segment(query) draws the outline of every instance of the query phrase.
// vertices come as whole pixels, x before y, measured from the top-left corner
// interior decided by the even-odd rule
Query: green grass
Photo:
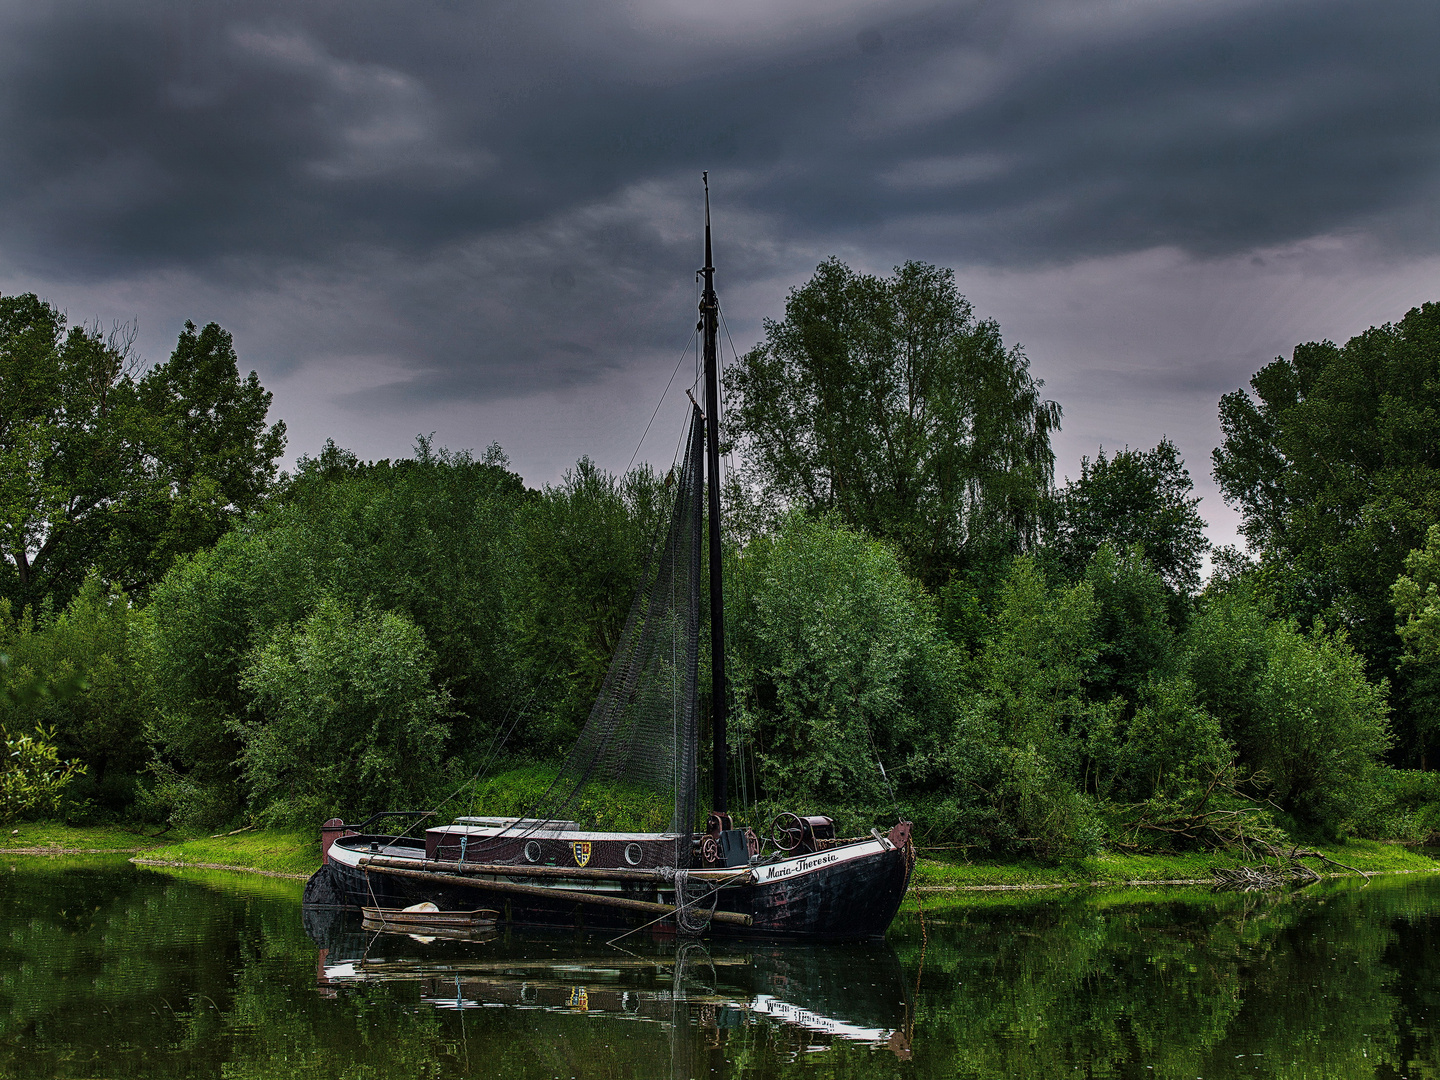
[[[133,825],[75,826],[53,823],[13,823],[0,834],[0,848],[14,849],[37,848],[57,848],[73,851],[95,850],[104,851],[122,851],[160,846],[174,839],[173,833],[158,837],[159,827]]]
[[[654,792],[626,785],[593,782],[565,811],[565,816],[594,828],[619,831],[664,831],[670,822],[670,806]],[[470,798],[447,809],[457,815],[477,814],[503,816],[524,816],[543,812],[558,794],[551,787],[559,771],[555,765],[532,764],[509,769],[477,784]]]

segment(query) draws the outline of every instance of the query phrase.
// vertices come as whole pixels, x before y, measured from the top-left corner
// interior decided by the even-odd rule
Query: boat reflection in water
[[[838,1040],[893,1051],[901,1060],[910,1058],[908,989],[895,951],[883,941],[848,945],[732,944],[631,937],[614,946],[573,935],[480,933],[469,939],[418,934],[367,932],[353,912],[306,910],[306,929],[320,947],[316,979],[322,995],[335,996],[351,985],[381,982],[417,982],[420,1000],[439,1009],[498,1008],[608,1017],[688,1029],[716,1040],[720,1031],[769,1024],[785,1029],[796,1051],[824,1050]]]

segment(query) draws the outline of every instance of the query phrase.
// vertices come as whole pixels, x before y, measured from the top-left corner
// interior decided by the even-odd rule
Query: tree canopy
[[[33,294],[0,298],[0,593],[24,605],[48,595],[63,603],[79,588],[108,534],[110,514],[147,481],[132,365],[123,335],[104,336],[96,328],[68,327],[65,316]]]
[[[765,341],[742,358],[726,379],[732,399],[727,416],[728,434],[747,461],[751,486],[773,502],[815,512],[833,511],[848,525],[893,543],[921,579],[932,584],[999,549],[1008,552],[1034,542],[1054,473],[1050,434],[1059,427],[1060,407],[1043,397],[1019,347],[1006,348],[994,320],[977,320],[949,270],[909,261],[887,278],[860,274],[833,258],[821,263],[811,280],[789,294],[784,320],[765,322]]]
[[[1221,398],[1220,415],[1224,441],[1214,454],[1215,477],[1227,501],[1240,508],[1246,540],[1261,553],[1265,591],[1278,612],[1308,624],[1316,615],[1345,628],[1373,674],[1404,680],[1397,666],[1401,649],[1390,592],[1410,551],[1423,545],[1427,528],[1440,519],[1440,304],[1429,303],[1409,311],[1399,323],[1372,328],[1339,346],[1327,341],[1298,345],[1290,359],[1278,358],[1252,378],[1249,392],[1239,389]]]
[[[1201,563],[1211,545],[1204,534],[1205,523],[1197,510],[1200,499],[1192,495],[1193,485],[1175,444],[1164,438],[1149,451],[1124,449],[1109,458],[1102,447],[1094,460],[1082,457],[1080,478],[1069,483],[1059,494],[1056,519],[1050,542],[1061,565],[1072,576],[1078,576],[1102,545],[1108,543],[1122,549],[1137,545],[1174,595],[1189,596],[1199,588]]]
[[[275,476],[275,463],[285,446],[284,422],[265,425],[271,399],[253,371],[242,381],[230,335],[213,323],[200,330],[188,322],[170,359],[145,373],[130,351],[133,327],[102,334],[97,328],[68,326],[64,314],[33,294],[0,298],[0,593],[23,606],[49,599],[58,609],[66,604],[92,570],[141,594],[163,574],[177,555],[213,544],[239,515],[257,506]]]

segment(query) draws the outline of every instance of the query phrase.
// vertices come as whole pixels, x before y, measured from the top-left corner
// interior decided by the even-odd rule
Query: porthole
[[[536,863],[540,860],[542,853],[541,845],[536,841],[532,840],[527,842],[524,848],[524,856],[527,861],[531,863]]]
[[[624,849],[624,857],[626,862],[631,866],[639,866],[643,857],[643,851],[639,843],[631,842]]]

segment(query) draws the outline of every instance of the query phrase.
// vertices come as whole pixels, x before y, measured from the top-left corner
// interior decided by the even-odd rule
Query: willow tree
[[[746,462],[747,485],[776,506],[837,513],[846,524],[893,543],[918,575],[932,585],[995,555],[1025,548],[1036,540],[1042,506],[1054,480],[1050,433],[1059,427],[1060,407],[1043,398],[1019,347],[1006,347],[994,320],[977,320],[948,269],[910,261],[886,278],[856,273],[834,257],[822,263],[810,281],[790,292],[784,320],[765,322],[765,341],[744,356],[726,378],[731,393],[726,433]]]

